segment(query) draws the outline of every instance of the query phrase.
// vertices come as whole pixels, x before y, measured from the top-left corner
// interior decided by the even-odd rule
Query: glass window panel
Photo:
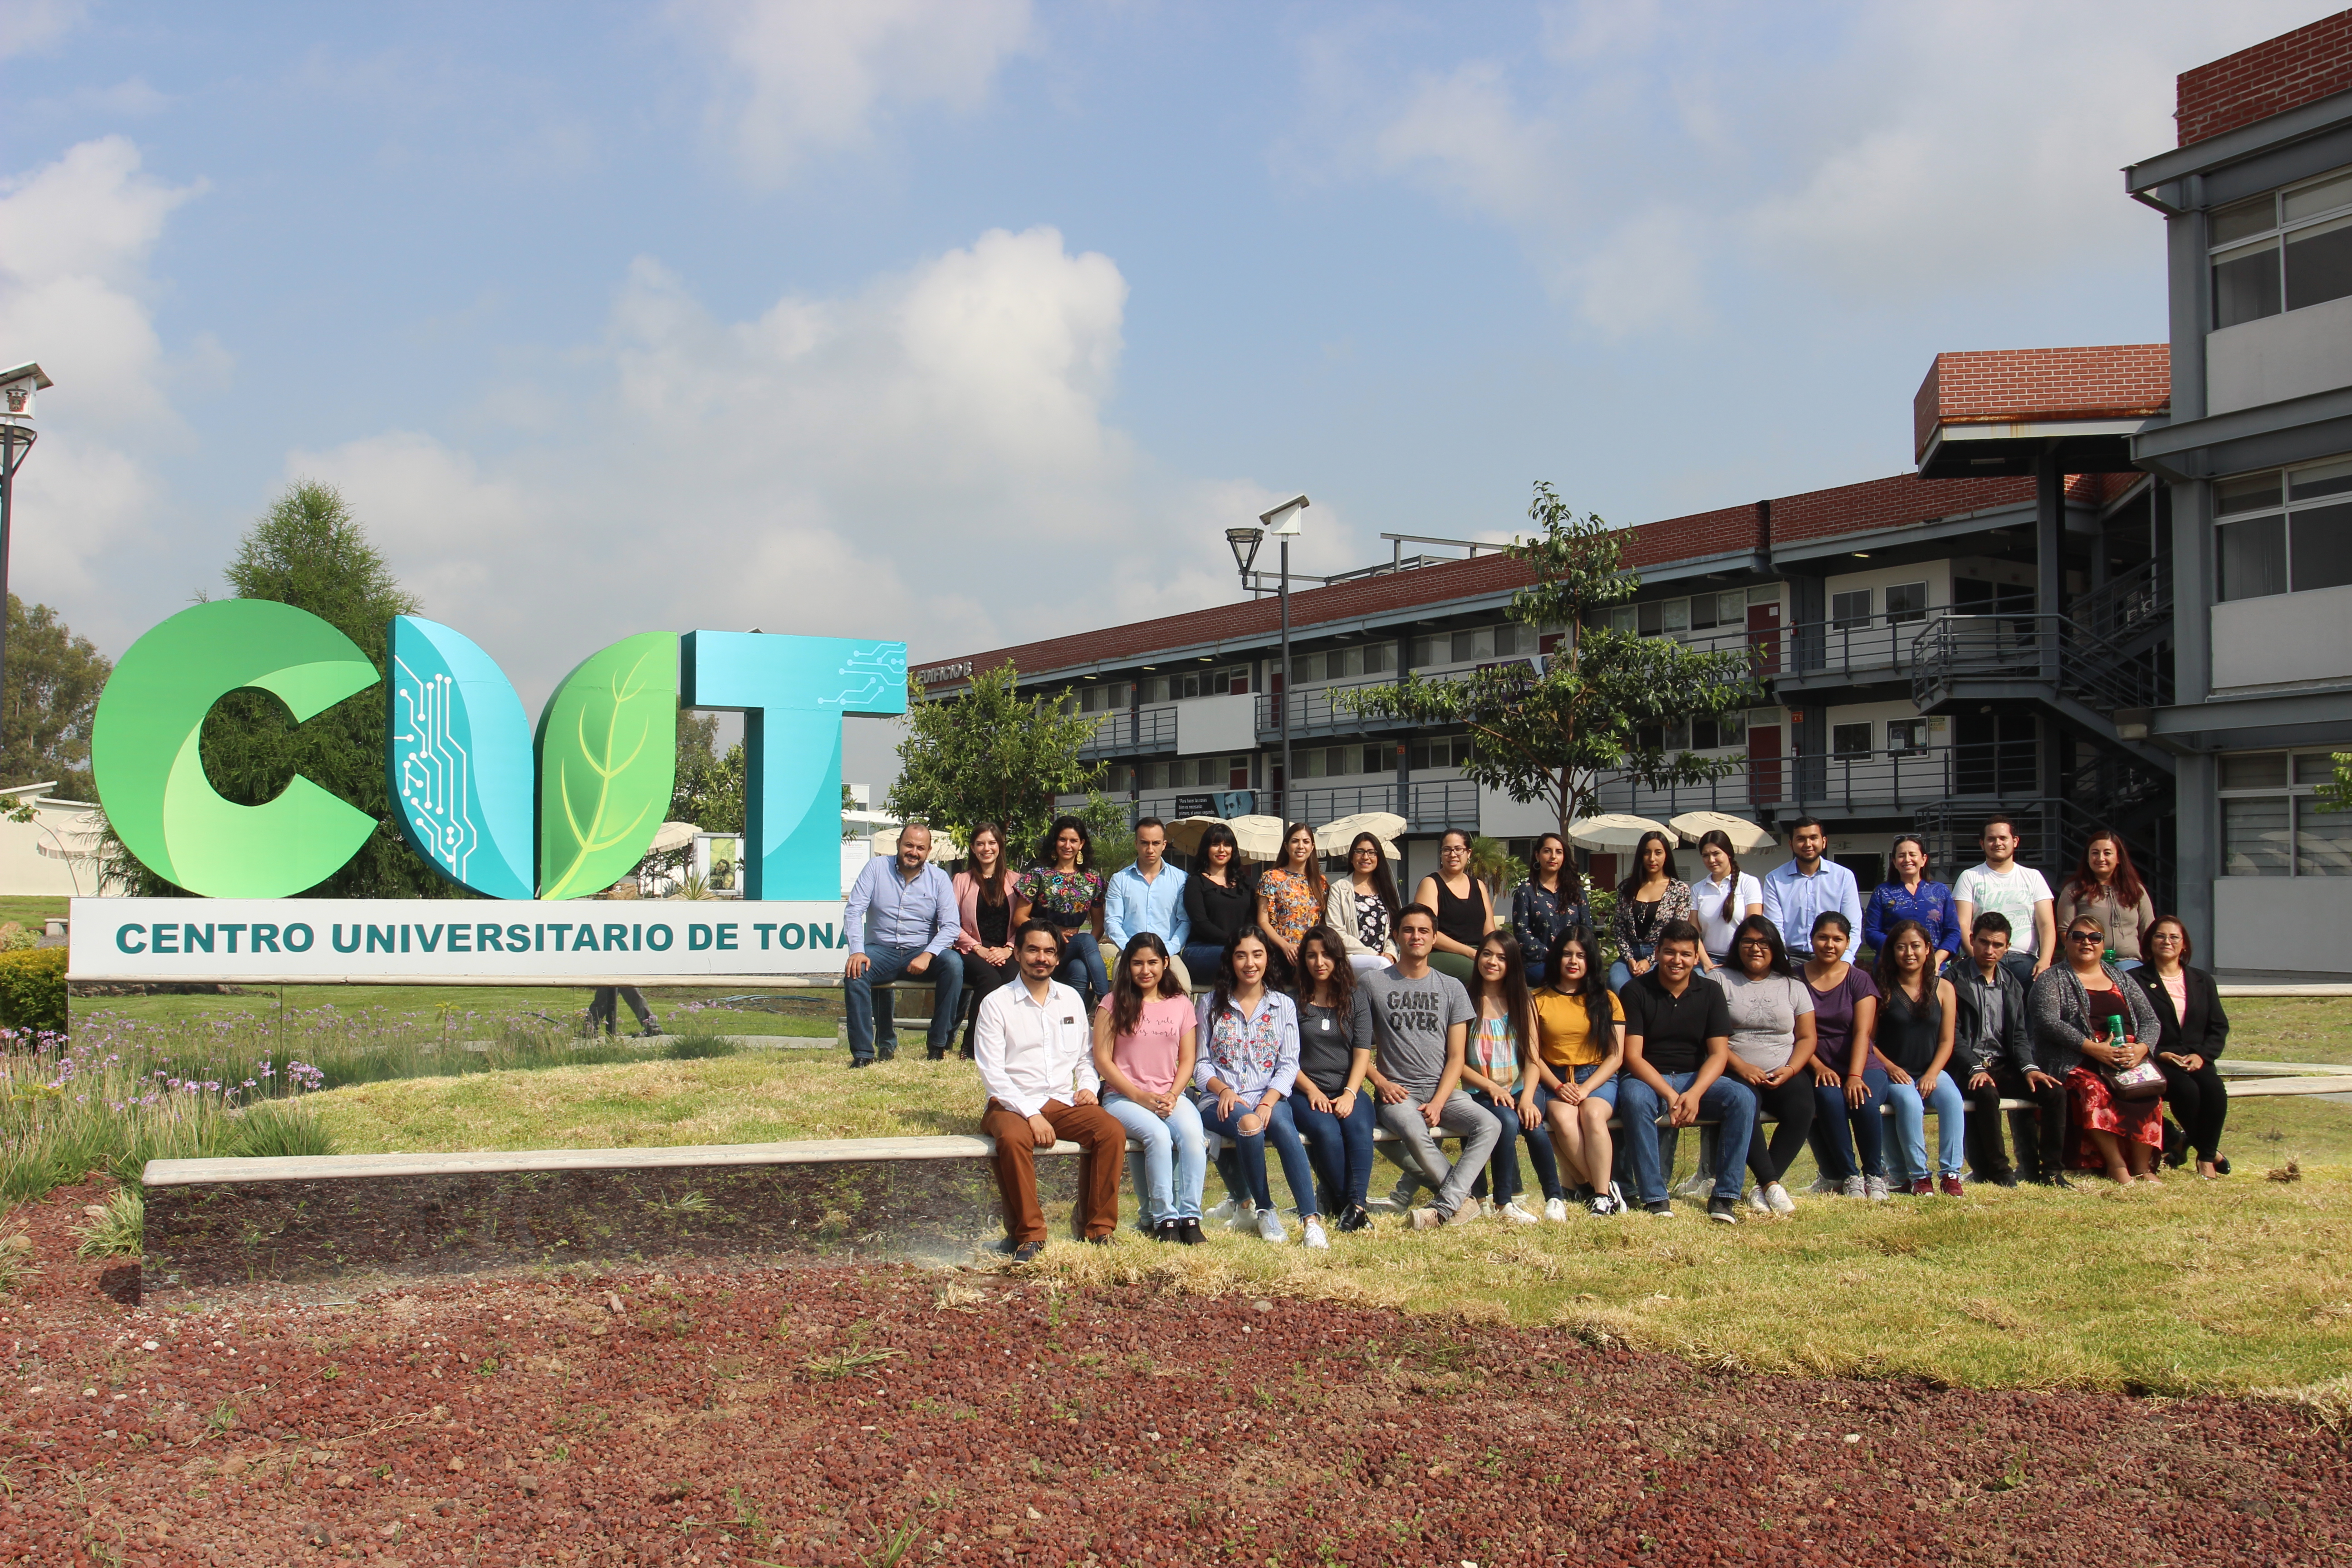
[[[2352,876],[2352,813],[2332,813],[2322,811],[2315,797],[2305,796],[2294,800],[2295,820],[2294,871],[2297,876]]]
[[[1664,628],[1667,633],[1686,633],[1690,628],[1690,602],[1686,599],[1675,599],[1665,602],[1663,608]]]
[[[2294,758],[2294,782],[2300,784],[2325,784],[2332,782],[2335,776],[2332,755],[2327,752],[2300,753]]]
[[[1717,608],[1719,595],[1709,594],[1694,596],[1690,601],[1690,626],[1696,630],[1710,629],[1717,624]]]
[[[2273,471],[2216,481],[2213,491],[2217,515],[2225,516],[2277,507],[2282,501],[2281,476]]]
[[[1619,605],[1612,608],[1609,613],[1608,625],[1612,631],[1628,634],[1637,633],[1638,627],[1638,609],[1633,605]]]
[[[1746,595],[1741,591],[1735,590],[1717,595],[1717,619],[1719,625],[1744,626]]]
[[[2229,876],[2289,876],[2289,800],[2285,795],[2222,800],[2223,872]]]
[[[2209,215],[2209,244],[2219,246],[2267,231],[2275,226],[2275,194],[2267,193],[2263,195],[2213,210]]]
[[[1748,715],[1744,710],[1735,710],[1718,717],[1717,722],[1719,746],[1733,746],[1745,744]]]
[[[1412,638],[1411,656],[1413,666],[1423,667],[1438,662],[1436,653],[1436,637],[1424,636]]]
[[[1390,757],[1385,748],[1376,745],[1366,745],[1361,749],[1360,772],[1369,774],[1384,773],[1391,765]]]
[[[1872,726],[1866,722],[1833,725],[1832,731],[1832,752],[1834,756],[1867,756],[1872,750]]]
[[[2352,294],[2352,216],[2289,235],[2286,241],[2284,300],[2287,310],[2302,309]]]
[[[1296,753],[1296,762],[1300,778],[1314,779],[1325,776],[1325,756],[1320,749]]]
[[[1696,718],[1690,721],[1690,746],[1697,750],[1712,750],[1721,745],[1717,721],[1711,718]]]
[[[2311,465],[2291,471],[2287,478],[2291,500],[2303,500],[2352,492],[2352,460]]]
[[[2284,788],[2287,781],[2287,759],[2284,752],[2226,754],[2221,760],[2221,787],[2224,789]]]
[[[1923,751],[1927,745],[1927,721],[1924,719],[1889,721],[1887,724],[1887,750],[1891,752]]]
[[[1832,596],[1832,622],[1838,629],[1850,629],[1867,625],[1872,613],[1873,590],[1865,588],[1836,593]]]
[[[2284,221],[2291,223],[2352,205],[2352,171],[2344,171],[2315,183],[2281,194]]]
[[[1914,622],[1924,618],[1927,605],[1928,584],[1922,582],[1890,585],[1886,591],[1886,608],[1888,622],[1895,624]]]
[[[2282,307],[2282,283],[2275,239],[2224,260],[2217,260],[2213,267],[2215,328],[2219,330],[2280,313]]]
[[[1639,631],[1643,636],[1659,635],[1663,630],[1663,601],[1650,601],[1636,605]]]
[[[2288,517],[2293,591],[2303,592],[2352,584],[2352,502],[2296,511]]]
[[[1392,644],[1384,642],[1369,646],[1363,651],[1363,674],[1371,675],[1391,672],[1396,668],[1395,648]]]
[[[2225,602],[2287,592],[2285,519],[2274,516],[2230,524],[2216,530],[2220,571],[2219,597]]]

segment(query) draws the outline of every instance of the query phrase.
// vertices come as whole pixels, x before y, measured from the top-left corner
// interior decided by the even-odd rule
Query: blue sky
[[[2310,5],[1360,5],[874,0],[865,5],[136,5],[12,0],[0,10],[0,362],[37,358],[57,379],[21,488],[11,583],[113,651],[217,580],[240,530],[297,474],[340,484],[430,613],[482,641],[531,702],[593,647],[634,630],[704,626],[905,637],[919,661],[1234,596],[1222,529],[1299,489],[1315,497],[1300,566],[1336,570],[1383,555],[1379,531],[1506,535],[1537,478],[1622,522],[1893,473],[1908,462],[1908,400],[1937,350],[2153,340],[2164,335],[2158,220],[2122,196],[2117,167],[2170,145],[2173,74],[2315,17]]]

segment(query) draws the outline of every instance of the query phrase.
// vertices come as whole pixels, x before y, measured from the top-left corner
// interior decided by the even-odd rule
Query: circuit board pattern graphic
[[[457,732],[457,699],[455,681],[446,671],[422,677],[396,655],[393,660],[394,712],[392,737],[396,752],[396,773],[401,806],[411,826],[411,842],[462,885],[469,885],[471,861],[481,842],[483,829],[472,812],[477,798],[471,784],[472,759]]]
[[[404,838],[436,871],[463,887],[495,899],[530,898],[533,889],[531,784],[533,759],[530,731],[512,687],[483,650],[452,628],[415,616],[394,616],[389,639],[390,698],[386,716],[385,778]]]
[[[892,694],[905,690],[908,649],[903,642],[877,642],[852,646],[836,676],[843,680],[857,682],[832,696],[816,698],[816,706],[854,711],[889,707]]]

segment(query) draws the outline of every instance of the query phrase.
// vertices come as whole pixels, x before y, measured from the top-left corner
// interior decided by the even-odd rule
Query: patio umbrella
[[[661,825],[648,847],[649,852],[663,852],[678,850],[689,847],[698,834],[703,831],[698,825],[689,822],[667,821]]]
[[[1167,823],[1165,826],[1169,848],[1189,856],[1197,853],[1201,840],[1207,828],[1223,820],[1212,816],[1192,816]]]
[[[1703,835],[1710,831],[1722,831],[1731,839],[1735,853],[1747,854],[1770,847],[1776,841],[1769,831],[1748,820],[1726,813],[1712,811],[1695,811],[1674,816],[1667,825],[1682,837],[1683,844],[1695,846]]]
[[[1609,813],[1580,819],[1570,825],[1568,837],[1576,846],[1591,851],[1611,853],[1632,852],[1645,833],[1658,832],[1672,842],[1675,836],[1664,825],[1650,819],[1628,814]]]
[[[1240,859],[1272,863],[1279,858],[1285,826],[1281,818],[1262,815],[1251,815],[1230,819],[1226,825],[1234,832]]]
[[[1357,834],[1370,832],[1381,841],[1389,858],[1402,858],[1392,841],[1410,826],[1404,817],[1390,812],[1360,812],[1332,821],[1316,831],[1318,853],[1328,857],[1344,855]]]

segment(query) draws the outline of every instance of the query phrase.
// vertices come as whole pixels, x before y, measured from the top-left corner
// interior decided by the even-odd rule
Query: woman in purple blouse
[[[1904,920],[1916,921],[1927,931],[1933,949],[1927,973],[1939,975],[1946,963],[1960,950],[1961,939],[1954,900],[1948,885],[1924,878],[1928,859],[1923,838],[1906,833],[1895,837],[1889,856],[1895,879],[1877,885],[1864,910],[1862,940],[1874,952],[1884,945],[1886,932]]]

